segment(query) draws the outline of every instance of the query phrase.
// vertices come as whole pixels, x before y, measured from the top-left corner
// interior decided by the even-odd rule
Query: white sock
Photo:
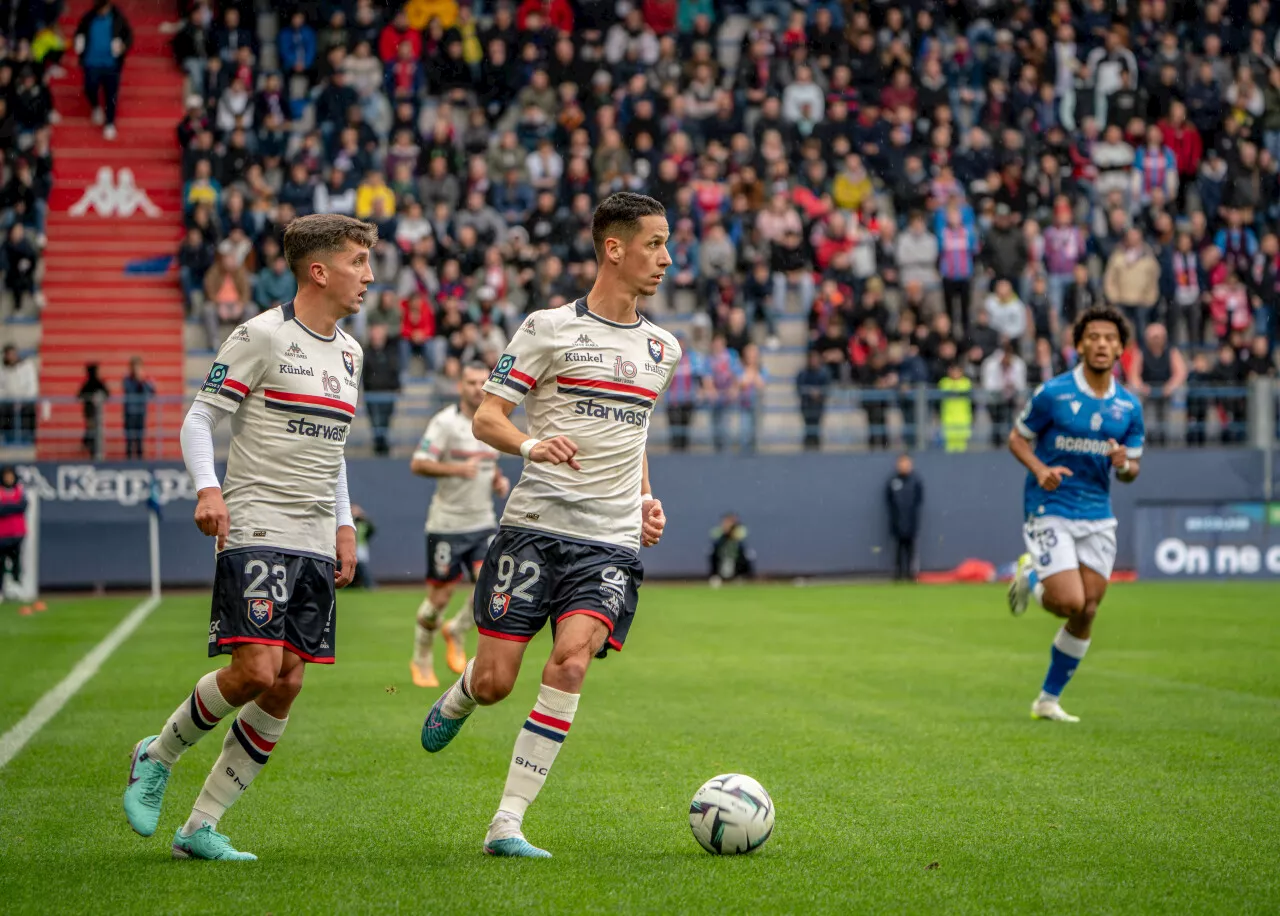
[[[166,722],[157,739],[149,746],[146,756],[171,768],[183,753],[211,731],[221,719],[236,708],[225,700],[218,687],[216,678],[217,672],[213,671],[202,677],[191,694],[183,701]]]
[[[205,822],[215,829],[220,818],[245,790],[266,764],[289,719],[278,719],[265,712],[253,701],[244,706],[228,731],[221,753],[214,765],[197,799],[191,816],[183,833],[188,834]]]
[[[461,610],[444,625],[456,639],[470,630],[474,624],[474,616],[470,600],[467,600]]]
[[[468,661],[463,673],[455,683],[449,688],[441,708],[441,713],[444,717],[452,719],[459,719],[468,715],[475,710],[478,704],[473,698],[470,690],[474,662],[474,658]]]
[[[435,632],[440,628],[440,620],[444,610],[433,605],[429,598],[424,598],[418,609],[416,616],[414,661],[421,667],[429,667],[432,663],[432,649]]]
[[[545,782],[551,766],[570,728],[579,700],[579,695],[565,692],[542,684],[537,701],[517,737],[506,783],[499,807],[499,815],[509,815],[518,825],[528,807],[534,800]]]
[[[1069,633],[1064,625],[1055,636],[1053,645],[1066,655],[1079,660],[1084,658],[1091,643],[1091,639],[1081,639]]]

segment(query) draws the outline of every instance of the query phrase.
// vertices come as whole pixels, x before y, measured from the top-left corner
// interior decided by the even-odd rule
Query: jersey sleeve
[[[673,342],[671,345],[673,352],[673,358],[670,371],[667,372],[659,391],[659,394],[665,393],[672,383],[675,373],[676,368],[678,367],[683,356],[683,352],[681,346],[677,343]]]
[[[219,350],[208,374],[196,395],[197,400],[233,413],[254,388],[258,387],[268,367],[270,346],[270,333],[262,329],[251,329],[246,325],[241,325],[228,337]]]
[[[1126,450],[1126,458],[1137,460],[1143,456],[1145,437],[1145,423],[1141,404],[1135,399],[1129,426],[1124,438],[1123,444]]]
[[[422,459],[434,461],[439,461],[443,455],[447,453],[449,433],[447,425],[444,419],[445,411],[436,414],[429,423],[413,455],[414,460]]]
[[[539,316],[530,316],[515,333],[484,386],[485,391],[519,405],[536,386],[550,381],[555,354],[555,329],[548,318],[535,321]]]
[[[1039,385],[1015,421],[1015,427],[1019,434],[1027,439],[1035,439],[1048,428],[1052,421],[1052,398],[1046,391],[1044,385]]]

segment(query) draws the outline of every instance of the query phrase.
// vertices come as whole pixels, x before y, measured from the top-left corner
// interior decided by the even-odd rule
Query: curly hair
[[[1087,309],[1076,318],[1073,327],[1073,344],[1078,349],[1082,341],[1087,325],[1096,321],[1112,323],[1116,328],[1119,336],[1122,350],[1127,346],[1131,336],[1130,327],[1126,317],[1113,305],[1096,305]]]

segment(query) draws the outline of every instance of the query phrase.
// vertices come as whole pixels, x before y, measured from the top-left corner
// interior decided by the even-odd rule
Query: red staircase
[[[174,130],[182,115],[183,78],[159,29],[171,7],[161,0],[116,0],[134,30],[135,42],[125,64],[116,121],[118,139],[106,142],[101,127],[92,124],[77,58],[69,54],[64,64],[68,74],[53,83],[53,92],[62,120],[53,130],[54,186],[50,201],[44,285],[47,303],[42,316],[41,397],[62,399],[74,396],[84,378],[86,363],[96,362],[111,393],[118,396],[131,357],[141,355],[161,397],[184,394],[184,311],[176,268],[161,275],[125,275],[126,263],[175,253],[182,238],[180,151]],[[38,426],[37,457],[43,461],[86,457],[79,446],[84,423],[78,403],[50,402]],[[135,184],[153,204],[122,216],[108,202],[72,212],[105,167],[118,188],[122,169],[131,170]],[[177,457],[180,410],[153,408],[148,429],[147,457]],[[123,458],[124,446],[119,403],[108,406],[105,419],[106,458]],[[75,0],[62,25],[69,40],[88,4]],[[157,429],[164,429],[163,448],[155,447]]]

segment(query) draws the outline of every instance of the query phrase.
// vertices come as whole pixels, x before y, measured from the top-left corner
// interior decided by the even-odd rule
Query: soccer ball
[[[695,838],[706,851],[713,854],[737,854],[749,852],[762,846],[771,835],[775,815],[773,802],[766,790],[753,778],[739,774],[725,774],[716,776],[704,783],[692,799],[689,810],[690,825]]]

